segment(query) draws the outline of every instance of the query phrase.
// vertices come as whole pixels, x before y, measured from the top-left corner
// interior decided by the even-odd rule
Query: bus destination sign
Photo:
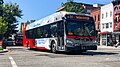
[[[86,16],[76,15],[66,15],[66,18],[68,19],[72,19],[85,20],[90,20],[90,17]]]

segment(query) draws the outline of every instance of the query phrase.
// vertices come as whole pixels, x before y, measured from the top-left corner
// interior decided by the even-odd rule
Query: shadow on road
[[[81,52],[77,53],[71,53],[61,52],[56,53],[58,54],[51,53],[47,54],[47,53],[42,54],[38,54],[34,56],[46,56],[50,58],[56,58],[69,57],[79,57],[90,56],[103,55],[114,55],[119,53],[115,53],[103,52],[87,52],[79,53]]]
[[[68,54],[73,55],[78,55],[82,54],[83,56],[83,54],[88,55],[109,55],[118,54],[120,53],[110,52],[105,52],[93,51],[80,52],[74,52],[76,51],[70,52],[60,52],[60,51],[55,54],[66,54],[70,55]],[[50,52],[49,50],[43,50],[35,49],[31,49],[35,51]]]
[[[51,53],[50,51],[46,50],[42,50],[34,49],[34,51],[38,51],[39,53],[39,51],[46,52],[45,54],[39,54],[36,56],[47,56],[52,57],[50,58],[56,57],[62,54],[62,55],[64,55],[59,57],[70,56],[74,56],[72,55],[76,56],[74,55],[79,56],[88,56],[101,55],[115,55],[120,53],[112,52],[102,52],[94,51],[80,52],[63,52]],[[48,53],[50,54],[47,54]]]
[[[116,52],[108,52],[100,51],[102,52],[96,51],[88,51],[86,52],[59,52],[55,53],[55,54],[60,55],[58,54],[69,55],[85,55],[89,56],[98,55],[111,55],[120,54]],[[31,49],[28,51],[32,51],[41,52],[39,51],[45,52],[50,54],[54,54],[54,53],[50,53],[52,52],[48,50],[43,50],[35,49]],[[24,48],[23,47],[19,47],[19,49],[17,46],[16,48],[12,48],[8,50],[13,50],[26,51],[22,49]]]
[[[67,55],[92,55],[90,56],[97,55],[110,55],[119,54],[119,53],[107,52],[96,52],[92,51],[89,51],[85,52],[81,52],[71,53],[67,53]]]

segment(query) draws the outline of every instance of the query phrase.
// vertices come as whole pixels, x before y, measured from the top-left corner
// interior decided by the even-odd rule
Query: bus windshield
[[[92,21],[67,21],[66,26],[66,31],[67,35],[76,36],[95,36],[95,23]]]

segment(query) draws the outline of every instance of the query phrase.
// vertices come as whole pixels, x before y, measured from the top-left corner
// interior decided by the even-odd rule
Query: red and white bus
[[[97,43],[95,42],[96,38],[96,34],[95,25],[94,21],[92,17],[88,15],[81,15],[71,12],[59,12],[55,13],[49,16],[34,22],[25,26],[24,29],[23,41],[23,45],[28,48],[34,48],[47,50],[51,50],[52,52],[61,51],[68,51],[66,52],[73,51],[80,51],[93,50],[97,50]]]

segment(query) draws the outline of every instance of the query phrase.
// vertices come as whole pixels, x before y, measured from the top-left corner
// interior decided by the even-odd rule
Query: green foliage
[[[6,25],[8,26],[7,31],[5,34],[8,36],[11,34],[17,33],[17,30],[16,30],[18,23],[18,18],[21,18],[22,16],[22,11],[23,10],[19,9],[19,5],[15,4],[17,3],[11,4],[13,3],[7,3],[9,4],[4,4],[2,8],[3,10],[3,20],[9,23]]]
[[[0,34],[5,34],[8,28],[7,24],[9,24],[7,22],[2,19],[2,17],[0,17]]]
[[[60,11],[75,12],[84,13],[85,10],[84,9],[81,4],[74,2],[72,1],[74,0],[67,0],[67,2],[66,3],[62,3],[62,7],[65,7],[61,10]]]
[[[1,48],[0,46],[0,50],[3,50],[2,46]]]

